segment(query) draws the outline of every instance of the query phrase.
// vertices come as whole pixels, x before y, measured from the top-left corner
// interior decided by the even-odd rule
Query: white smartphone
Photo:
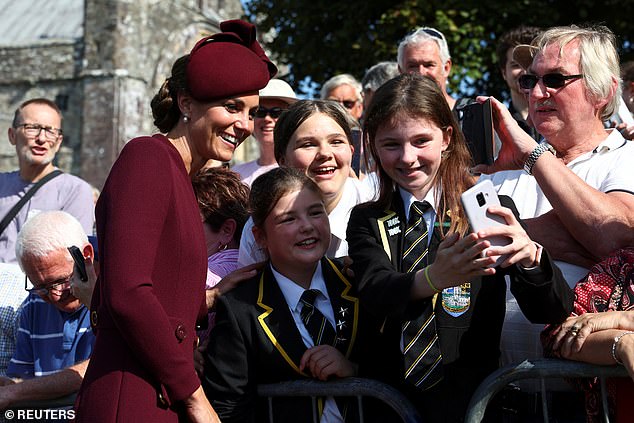
[[[472,231],[476,232],[493,226],[506,225],[505,219],[501,216],[492,214],[486,211],[491,206],[500,206],[499,198],[491,181],[486,178],[466,191],[461,195],[461,199],[465,213],[469,221]],[[492,246],[506,246],[512,242],[509,238],[501,236],[488,238]],[[489,267],[494,267],[500,264],[505,260],[506,256],[492,256],[497,260]]]

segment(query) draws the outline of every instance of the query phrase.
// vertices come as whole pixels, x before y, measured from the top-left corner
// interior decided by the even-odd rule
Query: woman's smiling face
[[[230,161],[237,146],[253,132],[254,125],[253,118],[258,107],[259,95],[255,92],[248,95],[226,99],[211,103],[204,103],[192,101],[188,127],[188,135],[191,141],[193,153],[205,160],[212,159],[225,162]]]

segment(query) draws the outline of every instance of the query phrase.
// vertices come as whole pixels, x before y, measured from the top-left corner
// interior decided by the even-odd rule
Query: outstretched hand
[[[208,310],[212,310],[215,304],[216,298],[236,287],[239,283],[254,277],[260,269],[264,266],[265,262],[257,262],[236,270],[228,274],[219,281],[213,288],[206,290],[206,303]]]

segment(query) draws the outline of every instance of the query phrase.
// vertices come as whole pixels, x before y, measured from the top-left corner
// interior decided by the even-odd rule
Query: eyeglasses
[[[51,283],[41,287],[28,288],[28,279],[25,274],[25,290],[30,293],[34,293],[40,296],[44,297],[48,295],[52,292],[55,292],[61,294],[62,292],[70,287],[70,280],[75,272],[71,272],[68,276],[63,277]]]
[[[280,116],[284,111],[285,110],[279,107],[267,108],[260,106],[255,113],[255,117],[260,118],[264,118],[268,115],[272,117],[270,118],[276,119],[280,117]]]
[[[336,102],[342,105],[347,109],[350,110],[354,108],[358,101],[356,100],[342,100],[334,99],[330,99],[328,100]]]
[[[546,87],[551,88],[561,88],[566,85],[567,80],[573,80],[583,78],[583,74],[571,75],[563,75],[559,73],[549,73],[540,77],[536,75],[530,74],[525,74],[520,76],[518,81],[521,88],[527,90],[532,89],[536,86],[538,81],[541,79]]]
[[[46,140],[53,141],[57,140],[62,134],[62,129],[56,128],[49,126],[44,126],[37,124],[24,123],[16,126],[16,128],[23,127],[26,135],[32,138],[38,137],[43,130],[44,132],[44,137]]]

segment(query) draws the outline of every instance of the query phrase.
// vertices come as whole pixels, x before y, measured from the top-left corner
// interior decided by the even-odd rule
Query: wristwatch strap
[[[529,155],[525,162],[523,167],[526,172],[530,175],[532,175],[532,170],[535,164],[538,159],[544,152],[548,151],[552,153],[552,147],[548,143],[544,142],[536,147]]]

